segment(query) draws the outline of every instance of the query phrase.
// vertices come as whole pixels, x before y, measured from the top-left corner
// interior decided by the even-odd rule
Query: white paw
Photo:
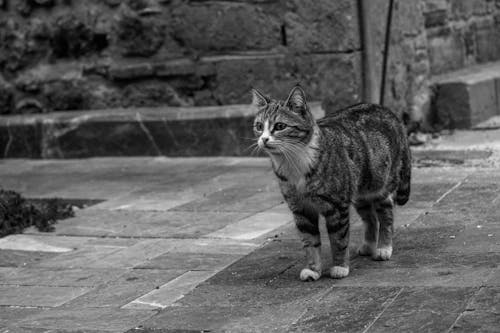
[[[386,261],[390,259],[392,255],[392,246],[387,246],[389,247],[385,247],[376,249],[374,256],[373,254],[373,259],[376,260]]]
[[[366,243],[363,243],[358,249],[358,254],[361,256],[371,256],[375,253],[376,247],[375,245],[371,245]]]
[[[348,276],[349,272],[349,268],[347,267],[338,266],[334,266],[330,268],[330,276],[335,279],[339,279]]]
[[[319,279],[321,275],[321,273],[314,271],[308,268],[305,268],[301,270],[300,275],[300,279],[303,281],[315,281]]]

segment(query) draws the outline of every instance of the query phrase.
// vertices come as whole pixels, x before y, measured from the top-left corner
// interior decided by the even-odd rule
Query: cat
[[[411,155],[404,126],[395,114],[387,108],[373,104],[358,104],[345,108],[316,121],[308,108],[305,92],[298,84],[290,92],[285,101],[272,100],[257,90],[252,90],[252,103],[258,110],[253,124],[258,146],[269,155],[274,173],[278,179],[281,192],[292,213],[306,253],[306,267],[301,270],[300,279],[304,281],[314,281],[320,278],[322,271],[320,250],[321,242],[318,223],[319,215],[324,216],[332,250],[333,264],[329,271],[331,278],[345,278],[349,273],[349,209],[352,204],[364,222],[364,242],[358,250],[359,255],[370,256],[375,260],[389,260],[392,254],[393,220],[393,204],[403,205],[409,200],[411,173]]]

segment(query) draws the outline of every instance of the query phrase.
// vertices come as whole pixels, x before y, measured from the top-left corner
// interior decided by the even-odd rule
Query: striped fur
[[[392,256],[393,211],[394,203],[401,205],[408,201],[410,193],[411,167],[411,156],[404,127],[397,117],[389,110],[379,105],[363,104],[355,105],[315,121],[307,105],[305,94],[300,87],[295,86],[285,101],[273,100],[257,91],[253,90],[253,103],[258,110],[255,118],[254,129],[260,147],[269,155],[283,195],[292,212],[307,255],[307,263],[300,275],[301,280],[318,280],[322,271],[320,252],[321,244],[318,225],[319,215],[324,216],[332,250],[333,265],[330,269],[330,277],[341,278],[349,275],[349,207],[353,204],[365,225],[364,242],[357,252],[361,255],[369,255],[376,260],[387,260]]]

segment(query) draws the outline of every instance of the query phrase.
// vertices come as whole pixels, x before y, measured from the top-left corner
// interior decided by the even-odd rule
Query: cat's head
[[[294,148],[307,146],[311,139],[316,125],[313,117],[307,105],[305,94],[301,87],[297,85],[290,92],[286,100],[283,101],[273,100],[254,89],[252,90],[253,98],[252,104],[258,109],[254,122],[253,129],[258,142],[259,147],[265,151],[272,154],[278,154],[294,150]]]

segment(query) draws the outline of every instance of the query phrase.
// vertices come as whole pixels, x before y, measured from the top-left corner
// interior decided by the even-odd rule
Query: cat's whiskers
[[[254,156],[262,151],[261,147],[257,144],[253,149],[251,153],[251,156]]]
[[[251,145],[244,149],[244,153],[245,152],[251,149],[256,147],[257,145],[258,147],[258,143],[254,142],[256,143],[251,144]]]

